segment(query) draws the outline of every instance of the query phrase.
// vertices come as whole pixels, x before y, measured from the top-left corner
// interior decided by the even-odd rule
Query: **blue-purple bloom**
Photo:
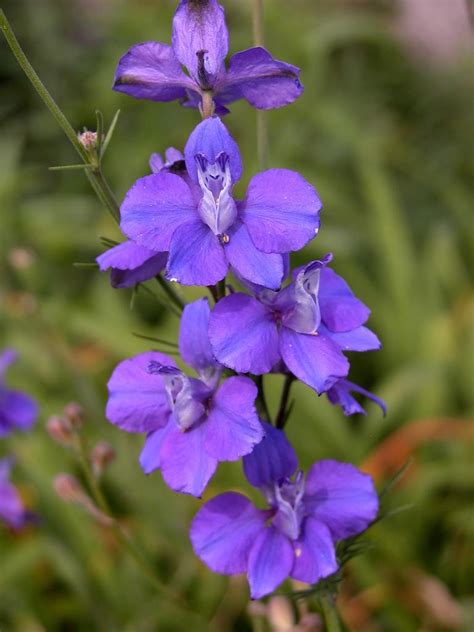
[[[387,409],[384,401],[372,393],[352,382],[345,379],[341,379],[334,384],[326,393],[329,400],[333,405],[339,405],[346,416],[357,414],[366,414],[365,410],[359,402],[355,398],[352,393],[357,393],[371,400],[380,407],[384,415],[386,415]]]
[[[299,79],[299,68],[274,59],[268,51],[260,47],[244,50],[232,56],[227,70],[224,63],[228,52],[228,34],[223,9],[216,0],[183,0],[178,7],[173,20],[172,46],[152,41],[133,46],[120,60],[115,74],[114,89],[136,98],[164,102],[178,100],[186,107],[200,108],[204,94],[210,95],[214,101],[218,115],[229,112],[225,106],[239,99],[245,99],[254,107],[265,110],[284,106],[293,102],[303,93],[303,87]],[[183,72],[182,65],[186,68],[189,74]]]
[[[219,118],[211,117],[200,123],[192,133],[185,147],[185,160],[189,181],[172,173],[162,172],[139,179],[127,194],[121,208],[121,227],[123,232],[137,244],[155,252],[169,251],[167,278],[185,285],[213,285],[224,278],[230,265],[243,279],[276,290],[280,285],[285,271],[283,254],[300,249],[314,237],[319,228],[319,214],[322,204],[314,188],[296,172],[284,169],[272,169],[258,174],[251,179],[244,201],[237,202],[232,195],[232,188],[242,175],[242,165],[238,147]]]
[[[361,533],[374,521],[378,511],[378,497],[371,478],[352,465],[331,460],[323,460],[312,465],[305,478],[300,470],[295,476],[297,461],[293,449],[282,431],[266,425],[266,436],[250,455],[244,457],[244,470],[250,483],[261,490],[269,506],[266,510],[257,509],[249,499],[239,493],[232,492],[221,494],[205,504],[197,514],[191,526],[190,537],[196,554],[215,572],[228,575],[247,573],[252,598],[257,599],[271,593],[288,577],[313,585],[321,579],[338,571],[335,546],[338,541]]]
[[[113,288],[128,288],[153,278],[164,270],[169,254],[165,252],[157,252],[139,245],[130,239],[109,249],[96,258],[100,271],[111,270],[110,279]],[[166,150],[164,161],[160,154],[154,152],[150,157],[149,163],[152,173],[166,172],[175,174],[182,177],[187,178],[187,174],[183,154],[177,149],[171,147]]]
[[[0,519],[10,527],[14,529],[19,529],[26,525],[32,518],[31,514],[25,510],[22,500],[16,488],[10,481],[10,476],[11,468],[13,463],[12,459],[7,458],[0,460]]]
[[[256,387],[249,378],[237,376],[226,378],[219,387],[221,368],[213,357],[207,334],[210,309],[206,299],[201,299],[186,306],[182,316],[179,343],[182,359],[197,371],[199,378],[189,377],[179,370],[171,357],[156,351],[146,352],[120,363],[114,371],[108,385],[110,393],[106,413],[108,419],[123,430],[148,434],[139,462],[146,474],[160,468],[166,483],[176,491],[200,497],[220,461],[233,461],[250,452],[265,435],[255,409]]]
[[[293,282],[278,292],[254,286],[255,297],[237,292],[224,298],[214,308],[210,319],[209,334],[214,355],[223,365],[242,373],[265,374],[283,361],[289,371],[306,384],[320,393],[327,391],[339,380],[348,376],[349,363],[342,351],[365,351],[380,348],[380,343],[375,334],[363,325],[369,317],[370,311],[353,293],[345,281],[326,265],[333,259],[331,254],[320,260],[313,261],[295,272]]]
[[[38,407],[35,401],[28,395],[22,392],[11,389],[5,384],[4,376],[7,369],[17,358],[17,353],[11,349],[7,349],[0,353],[0,437],[5,437],[13,431],[18,430],[27,431],[32,427],[36,420],[38,413]]]

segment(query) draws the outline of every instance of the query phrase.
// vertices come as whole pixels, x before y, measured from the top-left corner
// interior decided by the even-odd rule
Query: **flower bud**
[[[63,411],[64,418],[71,424],[71,426],[77,429],[81,427],[83,423],[84,419],[84,415],[83,408],[78,403],[74,402],[69,402],[65,407]]]
[[[274,596],[269,601],[267,607],[267,617],[272,629],[276,632],[290,632],[294,629],[295,621],[294,613],[289,600],[281,596]]]
[[[91,452],[90,457],[95,476],[100,476],[107,467],[114,461],[115,457],[115,452],[113,448],[106,441],[98,442]]]
[[[69,474],[61,473],[54,478],[53,486],[56,492],[61,499],[66,502],[78,503],[82,503],[86,497],[85,492],[76,478]]]
[[[88,151],[94,150],[97,145],[98,136],[97,138],[97,132],[93,132],[86,129],[84,132],[78,134],[79,141],[84,148]]]
[[[74,441],[74,436],[70,422],[66,419],[57,416],[53,416],[48,419],[46,426],[47,431],[51,438],[58,443],[64,445],[71,445]]]

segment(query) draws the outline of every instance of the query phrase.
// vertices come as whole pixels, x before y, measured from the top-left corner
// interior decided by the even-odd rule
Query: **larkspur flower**
[[[339,405],[346,416],[357,414],[366,414],[365,410],[359,402],[355,398],[351,393],[357,393],[371,400],[377,404],[385,416],[387,411],[386,405],[384,401],[365,389],[352,382],[345,379],[340,379],[326,393],[329,400],[333,405]]]
[[[22,392],[11,389],[6,386],[4,376],[7,369],[17,359],[17,353],[11,349],[6,349],[0,355],[0,437],[3,437],[15,430],[27,431],[32,427],[36,420],[38,413],[38,407],[35,401],[28,395]]]
[[[271,593],[288,577],[311,584],[336,572],[338,568],[335,550],[335,542],[362,533],[376,517],[378,510],[378,498],[371,478],[350,464],[329,460],[320,461],[311,466],[306,477],[300,472],[295,473],[297,462],[293,449],[282,431],[266,425],[266,436],[249,456],[244,457],[244,470],[250,483],[261,490],[269,505],[269,510],[257,509],[248,498],[239,493],[231,492],[217,496],[202,507],[192,522],[190,536],[194,550],[200,559],[215,572],[228,575],[247,573],[252,598],[257,599]]]
[[[226,378],[219,387],[221,368],[213,357],[207,334],[210,309],[206,299],[201,299],[186,306],[182,316],[179,343],[180,354],[184,361],[197,371],[199,378],[189,377],[178,369],[173,359],[160,352],[146,352],[118,364],[108,384],[110,395],[106,411],[107,418],[122,429],[131,432],[148,433],[140,459],[141,466],[147,474],[159,468],[166,483],[176,491],[200,496],[221,461],[233,461],[250,452],[263,437],[263,430],[255,409],[256,387],[249,378],[237,376]]]
[[[110,282],[113,288],[126,288],[151,279],[164,270],[169,254],[165,252],[157,252],[136,244],[130,239],[109,249],[96,258],[100,271],[106,271],[110,269]],[[149,163],[152,173],[169,172],[187,178],[183,154],[177,149],[170,147],[165,151],[165,160],[157,153],[153,153],[150,157]]]
[[[11,458],[0,460],[0,520],[13,529],[19,529],[26,525],[30,521],[32,517],[30,513],[26,511],[21,498],[16,488],[10,481],[10,474],[13,462]]]
[[[314,261],[295,272],[293,281],[280,291],[274,292],[264,288],[254,287],[255,297],[241,293],[234,293],[221,300],[214,308],[210,319],[209,334],[214,355],[223,365],[242,373],[264,374],[270,371],[282,361],[289,371],[306,384],[320,393],[325,392],[340,379],[348,375],[349,363],[342,351],[364,351],[380,348],[380,342],[373,332],[363,326],[371,311],[356,298],[345,281],[327,266],[333,255],[327,255],[324,259]]]
[[[242,165],[238,147],[219,118],[211,117],[200,123],[192,133],[185,147],[185,161],[191,185],[175,174],[162,172],[139,179],[127,194],[121,208],[121,227],[123,232],[137,244],[154,251],[169,251],[167,278],[188,285],[213,285],[224,278],[230,265],[242,277],[252,282],[274,289],[279,287],[284,274],[284,254],[302,248],[318,231],[321,202],[314,188],[296,172],[284,169],[272,169],[258,174],[251,179],[244,201],[236,202],[232,196],[232,187],[241,177]]]
[[[185,106],[198,108],[207,95],[213,99],[218,114],[228,113],[227,105],[239,99],[246,99],[253,107],[265,110],[284,106],[293,102],[303,93],[303,87],[299,79],[299,68],[274,59],[268,51],[261,47],[251,48],[232,55],[227,71],[224,64],[228,51],[228,34],[223,9],[216,0],[183,0],[178,7],[173,20],[172,46],[152,41],[133,46],[120,60],[115,74],[114,89],[138,99],[147,99],[164,102],[178,100]],[[182,66],[186,67],[188,75],[182,70]]]

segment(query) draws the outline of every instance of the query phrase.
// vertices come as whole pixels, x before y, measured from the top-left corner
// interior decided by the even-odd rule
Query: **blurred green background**
[[[318,458],[336,458],[360,464],[373,474],[379,487],[412,455],[415,460],[403,479],[384,501],[387,511],[411,505],[375,526],[366,537],[372,548],[349,563],[338,603],[347,629],[365,631],[474,630],[474,522],[473,373],[472,216],[474,85],[472,56],[461,54],[437,61],[435,51],[420,58],[396,36],[396,3],[340,0],[266,0],[266,44],[275,56],[300,66],[306,93],[295,105],[269,113],[270,165],[297,169],[317,187],[324,203],[323,227],[317,239],[293,260],[296,265],[332,250],[336,267],[373,311],[370,323],[385,345],[380,352],[353,357],[353,379],[387,400],[389,413],[385,419],[371,403],[366,417],[348,418],[302,385],[296,388],[297,401],[288,431],[305,467]],[[131,291],[112,291],[106,275],[73,266],[74,262],[91,262],[102,249],[99,237],[120,238],[116,228],[80,172],[49,172],[48,166],[77,162],[72,148],[22,74],[4,41],[0,43],[0,345],[17,347],[22,357],[10,375],[12,384],[30,391],[42,403],[41,419],[33,433],[2,442],[0,452],[17,454],[15,478],[29,506],[40,514],[42,523],[18,535],[0,529],[0,631],[9,632],[196,630],[187,614],[156,593],[106,528],[97,526],[80,508],[62,503],[52,490],[52,479],[61,470],[80,475],[71,453],[52,442],[45,431],[45,420],[71,400],[79,401],[87,412],[85,435],[90,445],[104,438],[114,446],[118,456],[103,480],[109,500],[165,583],[182,593],[192,609],[210,617],[219,630],[284,630],[285,600],[249,609],[246,582],[240,577],[229,580],[211,574],[193,556],[186,532],[200,501],[171,493],[157,474],[145,478],[136,462],[142,439],[118,431],[105,420],[106,381],[117,362],[148,347],[130,332],[173,338],[179,321],[143,291],[129,310]],[[181,148],[199,116],[177,105],[137,101],[110,90],[116,61],[133,43],[153,39],[169,42],[173,0],[9,0],[1,2],[28,56],[76,129],[94,129],[96,107],[109,123],[118,107],[122,114],[103,166],[118,199],[148,168],[148,155],[172,145]],[[241,146],[245,170],[240,192],[256,170],[256,114],[246,103],[237,103],[225,122]],[[252,46],[251,1],[225,0],[233,52]],[[249,493],[238,464],[224,464],[207,490],[206,498],[230,487]],[[279,377],[265,383],[272,410],[277,404]],[[299,630],[319,630],[317,621],[311,621]],[[186,292],[187,299],[199,296],[194,289]]]

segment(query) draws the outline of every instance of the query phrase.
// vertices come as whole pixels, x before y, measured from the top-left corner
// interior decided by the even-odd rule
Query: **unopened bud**
[[[101,441],[95,446],[91,452],[90,457],[93,469],[96,476],[100,476],[110,463],[112,463],[115,458],[115,452],[113,448],[107,442]]]
[[[84,501],[85,493],[77,479],[69,474],[63,473],[56,476],[53,483],[54,488],[59,497],[66,502],[80,503]]]
[[[78,403],[74,402],[69,402],[65,407],[63,411],[64,418],[70,423],[72,427],[76,428],[76,429],[81,427],[83,423],[84,419],[84,415],[83,408]]]
[[[289,600],[282,596],[274,596],[269,601],[267,607],[267,617],[272,629],[276,632],[290,632],[294,629],[295,619],[292,607]]]
[[[86,150],[89,151],[93,149],[97,146],[97,132],[94,132],[87,130],[83,132],[78,134],[79,141]]]
[[[47,421],[46,428],[48,433],[53,440],[63,445],[71,445],[74,441],[74,436],[70,422],[66,419],[57,416],[53,416]]]

